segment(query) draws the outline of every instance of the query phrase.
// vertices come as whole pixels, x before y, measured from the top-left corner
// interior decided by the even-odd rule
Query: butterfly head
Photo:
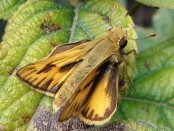
[[[127,44],[127,32],[121,27],[115,27],[111,29],[110,32],[110,36],[112,39],[113,40],[117,43],[119,43],[120,48],[123,49]]]

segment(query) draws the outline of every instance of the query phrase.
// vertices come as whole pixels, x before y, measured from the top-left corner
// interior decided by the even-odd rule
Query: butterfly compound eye
[[[121,38],[119,44],[120,42],[120,48],[123,49],[127,44],[127,40],[123,37]]]

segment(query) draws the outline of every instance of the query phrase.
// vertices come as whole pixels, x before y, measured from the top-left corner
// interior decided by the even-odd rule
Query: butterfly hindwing
[[[74,69],[76,65],[82,61],[88,48],[85,48],[91,43],[89,42],[84,43],[78,42],[76,43],[63,45],[55,48],[55,50],[51,53],[49,57],[38,62],[32,63],[22,68],[17,71],[17,75],[21,80],[25,82],[29,85],[31,86],[31,88],[35,90],[50,96],[54,96],[57,92],[61,86],[64,81],[68,76]]]

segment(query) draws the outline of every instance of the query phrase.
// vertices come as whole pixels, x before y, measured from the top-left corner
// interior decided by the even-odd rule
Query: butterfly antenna
[[[140,38],[132,38],[126,37],[127,39],[134,40],[141,40],[154,37],[157,36],[155,33],[150,33],[144,37]]]

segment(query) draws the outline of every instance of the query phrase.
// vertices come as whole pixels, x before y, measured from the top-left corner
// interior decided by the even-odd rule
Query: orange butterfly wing
[[[29,64],[22,68],[17,71],[17,75],[21,80],[25,82],[29,85],[31,86],[31,88],[37,91],[50,96],[54,96],[60,88],[63,83],[68,76],[74,69],[78,63],[82,61],[84,56],[85,56],[87,51],[91,48],[90,43],[90,42],[83,43],[81,42],[77,42],[79,43],[68,44],[60,46],[59,46],[51,53],[49,57],[38,62]]]

